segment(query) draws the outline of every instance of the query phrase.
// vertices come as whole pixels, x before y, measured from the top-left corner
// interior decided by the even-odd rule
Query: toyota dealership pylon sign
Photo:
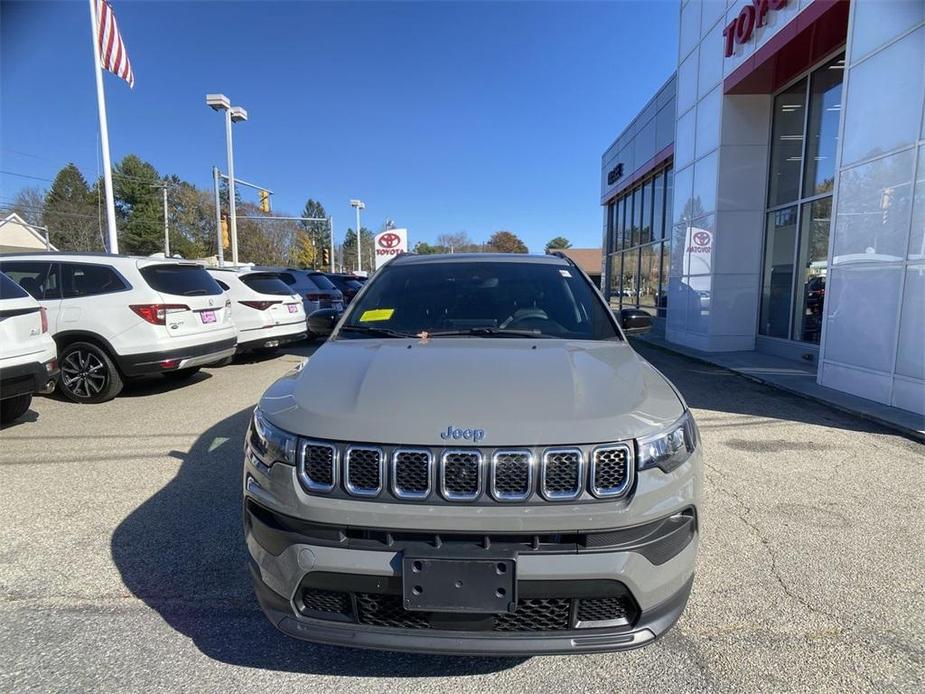
[[[374,240],[375,256],[375,268],[378,269],[390,259],[400,253],[408,251],[408,246],[407,229],[402,228],[400,229],[389,229],[376,235]]]

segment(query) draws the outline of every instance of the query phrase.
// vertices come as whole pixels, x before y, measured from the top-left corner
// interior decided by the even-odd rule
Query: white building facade
[[[686,0],[681,3],[677,72],[605,153],[602,160],[602,203],[604,207],[605,286],[613,304],[649,309],[668,341],[706,351],[759,351],[816,364],[819,384],[925,415],[925,0]],[[674,105],[672,137],[666,136],[668,104]]]

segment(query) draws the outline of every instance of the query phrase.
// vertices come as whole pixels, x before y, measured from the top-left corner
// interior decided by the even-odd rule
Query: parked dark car
[[[336,288],[340,290],[344,297],[345,303],[349,304],[363,286],[356,277],[347,274],[329,273],[324,274]]]

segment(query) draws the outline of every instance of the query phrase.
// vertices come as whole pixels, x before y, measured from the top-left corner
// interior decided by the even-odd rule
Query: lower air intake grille
[[[571,598],[537,598],[518,600],[516,612],[496,616],[495,631],[506,631],[510,632],[527,631],[550,631],[567,630],[569,626]]]
[[[302,601],[305,610],[329,613],[348,614],[351,612],[351,603],[349,593],[328,591],[313,589],[305,589],[302,593]]]
[[[352,494],[362,496],[375,496],[382,490],[382,451],[377,448],[349,447],[346,452],[345,469],[346,484],[348,491]]]
[[[358,621],[362,624],[377,626],[418,629],[430,628],[427,613],[404,610],[402,597],[398,595],[358,593],[356,595],[358,615]]]
[[[306,442],[302,446],[300,463],[303,481],[311,489],[317,491],[329,491],[334,488],[335,478],[335,448],[331,445]]]
[[[596,448],[592,456],[591,472],[591,489],[594,495],[599,497],[616,496],[623,493],[627,486],[628,481],[630,456],[628,447],[621,445]]]
[[[542,490],[545,497],[549,499],[570,499],[579,495],[582,487],[582,455],[579,449],[549,449],[544,453],[543,466]]]
[[[628,621],[632,608],[624,597],[606,597],[602,598],[583,599],[578,602],[578,622],[614,621]]]
[[[442,486],[443,494],[447,499],[456,500],[475,500],[481,492],[481,454],[477,451],[448,451],[443,454],[442,461]]]

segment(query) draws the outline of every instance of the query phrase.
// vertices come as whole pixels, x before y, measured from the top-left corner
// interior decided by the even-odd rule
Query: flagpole
[[[96,79],[98,108],[104,178],[109,244],[109,253],[118,254],[118,245],[112,179],[110,154],[103,79],[101,67],[101,60],[98,39],[98,30],[99,24],[96,9],[96,0],[89,0],[91,23],[91,41],[93,48]]]

